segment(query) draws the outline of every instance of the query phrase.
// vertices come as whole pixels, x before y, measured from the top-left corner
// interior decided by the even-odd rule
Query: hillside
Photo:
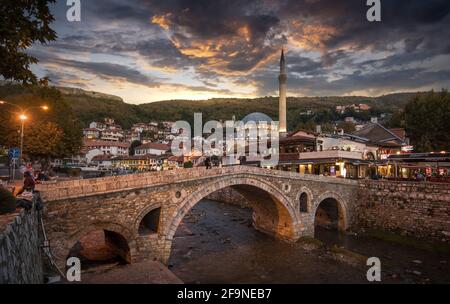
[[[120,97],[99,93],[86,91],[79,89],[57,88],[84,126],[95,120],[100,120],[106,117],[111,117],[126,128],[130,127],[133,123],[154,120],[160,121],[167,120],[185,120],[192,122],[194,112],[202,112],[204,121],[215,119],[220,120],[232,119],[234,115],[237,120],[252,112],[261,112],[265,113],[274,119],[278,119],[278,97],[264,97],[251,99],[219,98],[204,100],[170,100],[138,105],[129,104],[122,101]],[[298,123],[313,119],[319,123],[341,118],[334,111],[336,105],[345,105],[355,103],[366,103],[372,106],[371,112],[363,113],[366,119],[372,115],[384,112],[391,113],[403,106],[416,93],[401,93],[374,97],[355,96],[347,97],[288,97],[288,116],[289,128],[295,128]],[[24,89],[17,87],[0,86],[0,98],[23,93]],[[315,114],[311,117],[304,117],[299,114],[307,110],[312,110]]]

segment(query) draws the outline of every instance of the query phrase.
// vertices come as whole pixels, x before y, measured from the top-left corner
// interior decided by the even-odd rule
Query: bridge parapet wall
[[[234,166],[232,167],[216,168],[208,170],[202,168],[198,168],[166,171],[108,177],[84,180],[77,180],[65,181],[54,184],[49,184],[39,185],[39,189],[42,193],[42,196],[45,201],[52,201],[108,193],[130,189],[136,189],[159,185],[177,183],[190,180],[198,180],[234,174],[248,174],[282,178],[286,179],[310,181],[324,182],[332,184],[351,185],[357,185],[356,181],[326,177],[311,175],[306,175],[293,172],[279,171],[246,166]]]

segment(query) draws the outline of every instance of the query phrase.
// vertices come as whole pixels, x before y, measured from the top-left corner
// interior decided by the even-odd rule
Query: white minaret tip
[[[286,114],[286,82],[287,78],[286,71],[286,66],[284,54],[284,49],[282,49],[281,53],[280,64],[279,87],[279,131],[281,135],[285,135],[287,131]]]

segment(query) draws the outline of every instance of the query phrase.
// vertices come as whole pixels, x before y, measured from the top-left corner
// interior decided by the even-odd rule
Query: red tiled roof
[[[170,156],[168,159],[168,161],[173,161],[182,162],[184,161],[184,157],[182,156]]]
[[[156,143],[150,142],[137,147],[136,150],[146,149],[150,149],[166,151],[170,150],[170,146],[166,144],[158,143]]]
[[[388,130],[390,131],[400,138],[404,140],[406,136],[406,134],[405,129],[401,128],[393,128]]]
[[[98,140],[92,140],[90,141],[85,141],[84,143],[84,147],[88,147],[105,146],[112,146],[125,148],[129,148],[130,144],[129,143],[112,141]]]
[[[160,156],[148,154],[147,155],[143,155],[125,156],[119,156],[112,158],[115,160],[143,160],[156,159]]]

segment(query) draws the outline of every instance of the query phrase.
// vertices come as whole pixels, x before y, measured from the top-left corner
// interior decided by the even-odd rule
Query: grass
[[[307,244],[310,244],[315,245],[319,247],[323,246],[323,242],[317,239],[312,237],[304,236],[299,239],[299,242]]]

